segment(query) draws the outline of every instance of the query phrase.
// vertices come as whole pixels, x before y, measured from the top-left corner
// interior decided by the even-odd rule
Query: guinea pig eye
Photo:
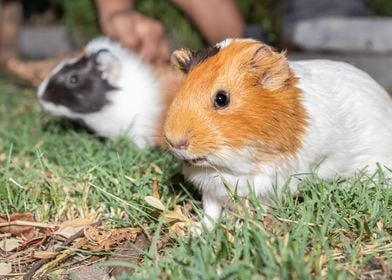
[[[214,108],[217,109],[223,109],[223,108],[227,107],[230,102],[230,97],[228,92],[222,90],[218,90],[220,91],[217,91],[214,97]]]
[[[79,81],[79,79],[77,75],[73,74],[74,75],[71,75],[69,79],[69,83],[72,85],[76,85]]]

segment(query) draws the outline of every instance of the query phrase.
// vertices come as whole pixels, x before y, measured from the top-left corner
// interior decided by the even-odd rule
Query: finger
[[[142,58],[150,62],[154,62],[159,59],[160,59],[162,42],[166,41],[165,31],[163,27],[160,23],[152,22],[144,25],[139,26],[137,30],[138,33],[142,39],[143,45],[140,54]],[[163,46],[166,47],[166,42]]]
[[[148,62],[153,62],[156,58],[158,54],[158,46],[159,36],[157,39],[157,35],[146,25],[140,25],[142,26],[137,26],[139,27],[137,31],[142,41],[142,45],[139,53],[143,60],[147,61]]]
[[[164,63],[168,63],[170,59],[170,46],[169,41],[167,38],[163,38],[163,39],[160,44],[159,49],[159,62]]]
[[[142,47],[142,41],[139,37],[132,35],[125,35],[120,38],[120,40],[121,44],[126,48],[127,48],[137,53],[139,53]]]
[[[145,41],[144,40],[142,48],[140,51],[140,56],[144,61],[152,63],[156,61],[159,56],[159,52],[158,45],[155,41],[147,41],[149,40]]]
[[[142,43],[140,38],[139,38],[134,26],[136,21],[132,19],[131,14],[126,14],[124,15],[120,15],[113,19],[113,29],[116,30],[117,39],[120,41],[123,46],[132,50],[137,51],[140,47],[141,43]]]

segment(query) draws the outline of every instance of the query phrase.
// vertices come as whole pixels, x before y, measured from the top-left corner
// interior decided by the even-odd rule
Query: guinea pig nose
[[[166,140],[171,147],[176,149],[185,150],[187,149],[189,145],[189,141],[187,139],[183,139],[179,141],[172,141],[166,137],[165,136]]]
[[[174,147],[178,149],[185,150],[188,148],[189,144],[188,140],[184,139],[180,141],[174,144],[176,145]]]

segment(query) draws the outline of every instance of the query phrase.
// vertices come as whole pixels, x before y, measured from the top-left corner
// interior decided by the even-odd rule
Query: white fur
[[[228,38],[220,42],[216,43],[216,46],[220,48],[218,49],[223,49],[230,45],[231,43],[240,41],[245,42],[255,42],[256,40],[250,38],[240,39],[238,39]]]
[[[299,79],[299,86],[303,92],[303,105],[309,117],[309,124],[304,135],[302,147],[295,156],[284,160],[280,159],[269,165],[258,165],[260,172],[254,175],[245,175],[247,170],[251,173],[251,165],[246,161],[242,164],[247,151],[238,152],[226,151],[227,156],[232,154],[232,158],[228,158],[226,164],[240,167],[242,173],[224,172],[203,166],[184,165],[184,174],[186,178],[198,187],[202,191],[204,206],[207,217],[205,221],[208,226],[212,225],[208,217],[214,220],[220,216],[222,206],[229,204],[229,195],[224,185],[224,181],[231,190],[241,196],[247,195],[252,187],[256,195],[261,198],[266,197],[274,191],[274,187],[280,188],[287,183],[293,192],[297,189],[297,179],[291,175],[314,172],[326,180],[331,180],[338,176],[348,178],[356,172],[365,168],[368,173],[375,171],[377,163],[392,168],[392,100],[388,93],[367,74],[360,70],[346,63],[323,60],[290,62],[290,67]],[[237,154],[242,156],[238,161]],[[249,159],[253,156],[249,152]]]
[[[40,100],[42,106],[46,110],[54,115],[83,120],[86,125],[102,136],[110,138],[116,138],[120,136],[125,136],[134,141],[137,146],[141,148],[149,147],[153,145],[156,139],[156,134],[159,124],[159,120],[163,107],[161,100],[160,89],[160,84],[151,69],[134,54],[126,50],[116,43],[106,38],[99,38],[92,41],[87,45],[85,50],[88,55],[103,49],[106,49],[117,58],[121,65],[120,73],[116,73],[116,81],[115,86],[120,89],[110,92],[109,97],[110,103],[104,107],[101,111],[93,113],[85,114],[76,113],[63,106],[60,106]],[[66,64],[71,63],[67,61],[57,66],[47,78],[42,83],[39,88],[37,95],[41,97],[51,77],[55,74]]]
[[[233,39],[229,38],[227,39],[226,39],[216,44],[216,46],[220,48],[221,49],[225,48],[226,47],[232,43],[233,41]]]

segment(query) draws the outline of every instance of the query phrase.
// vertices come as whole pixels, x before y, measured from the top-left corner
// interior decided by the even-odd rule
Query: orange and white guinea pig
[[[246,196],[252,188],[258,197],[264,198],[273,192],[274,186],[281,187],[295,174],[313,172],[325,179],[333,179],[336,175],[347,178],[365,167],[368,173],[376,170],[376,164],[392,167],[392,101],[387,92],[366,73],[346,63],[326,60],[314,60],[289,62],[284,53],[278,53],[261,42],[242,39],[228,39],[216,45],[197,52],[183,49],[174,52],[172,58],[173,64],[187,75],[169,108],[164,128],[165,138],[174,154],[184,161],[184,176],[202,192],[206,226],[212,226],[212,221],[220,216],[222,208],[231,201],[223,182],[240,196]],[[293,177],[288,184],[294,192],[297,187],[298,181]]]

